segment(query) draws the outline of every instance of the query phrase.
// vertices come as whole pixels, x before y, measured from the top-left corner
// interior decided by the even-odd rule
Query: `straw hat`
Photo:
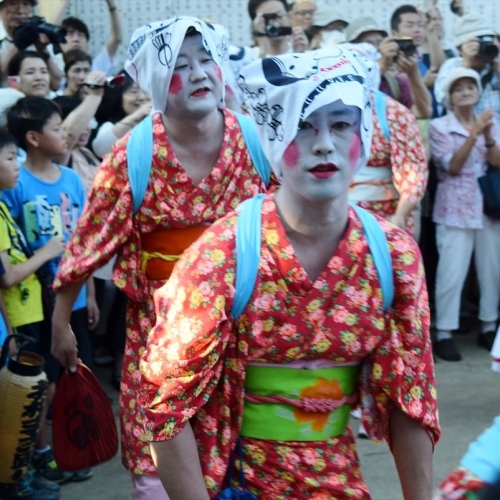
[[[354,42],[364,34],[370,32],[376,32],[381,33],[383,37],[387,37],[388,33],[380,27],[374,19],[366,16],[357,18],[350,23],[346,29],[345,33],[346,37],[346,41],[350,42]]]

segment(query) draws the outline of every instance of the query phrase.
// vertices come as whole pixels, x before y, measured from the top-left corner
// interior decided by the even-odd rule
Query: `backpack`
[[[132,131],[127,143],[126,154],[127,152],[127,164],[129,180],[131,188],[133,201],[133,214],[137,213],[143,201],[149,181],[153,155],[153,118],[150,114],[142,120]],[[249,117],[238,113],[234,113],[240,125],[241,131],[254,166],[263,182],[268,186],[270,181],[271,169],[269,164],[262,150],[254,121]]]
[[[261,208],[266,195],[259,194],[239,204],[238,210],[238,218],[236,230],[236,256],[235,295],[231,313],[234,319],[238,318],[244,311],[253,293],[258,273],[261,248]],[[386,237],[376,218],[367,211],[355,205],[351,205],[360,218],[368,244],[381,285],[384,308],[384,313],[391,307],[394,297],[394,283],[392,261]]]
[[[387,118],[387,98],[390,96],[378,90],[373,92],[374,96],[374,110],[376,114],[379,125],[385,137],[390,141],[391,135]]]

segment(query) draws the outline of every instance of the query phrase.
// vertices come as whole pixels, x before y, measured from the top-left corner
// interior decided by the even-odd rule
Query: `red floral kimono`
[[[340,363],[360,361],[365,365],[366,377],[360,376],[359,390],[363,403],[363,421],[373,439],[388,438],[388,422],[392,409],[398,408],[421,424],[435,444],[440,435],[432,354],[429,336],[429,311],[423,269],[418,247],[406,233],[381,221],[391,247],[395,280],[395,296],[392,308],[384,315],[380,285],[359,220],[351,208],[346,234],[328,265],[315,281],[311,282],[297,258],[278,215],[273,194],[263,204],[262,247],[259,273],[253,296],[244,313],[233,323],[230,313],[235,289],[235,261],[234,246],[236,215],[230,214],[214,225],[184,254],[167,284],[156,292],[157,325],[150,335],[147,349],[141,360],[142,384],[139,398],[149,441],[160,441],[174,438],[190,418],[198,443],[203,474],[212,499],[217,494],[225,476],[230,453],[241,427],[246,366],[248,362],[286,364],[294,361],[325,359]],[[368,500],[370,496],[360,472],[354,437],[348,427],[342,435],[324,441],[306,442],[281,442],[243,438],[244,468],[250,490],[259,494],[259,500],[348,498]]]
[[[488,484],[463,467],[457,467],[444,479],[440,485],[438,490],[432,500],[475,500],[479,498],[479,494],[482,489],[488,485]]]
[[[387,139],[379,125],[375,111],[373,115],[373,130],[372,143],[368,167],[390,167],[392,171],[392,181],[397,193],[384,199],[367,201],[362,201],[356,204],[386,219],[394,214],[400,199],[404,199],[416,205],[420,203],[426,190],[428,177],[428,166],[422,141],[417,122],[412,112],[394,99],[388,98],[387,103],[387,117],[390,133],[390,140]],[[413,215],[407,222],[411,233],[413,226]]]
[[[149,452],[149,445],[144,439],[144,430],[136,401],[140,378],[139,359],[145,348],[148,334],[155,324],[154,291],[163,285],[166,280],[150,280],[141,269],[141,234],[149,233],[158,228],[180,228],[212,223],[234,209],[242,201],[260,192],[265,191],[265,187],[253,165],[242,136],[238,121],[232,113],[225,108],[225,131],[219,160],[209,175],[195,186],[174,155],[165,131],[160,114],[154,115],[154,159],[148,188],[139,212],[134,216],[131,191],[127,173],[126,152],[127,135],[118,142],[100,166],[87,205],[63,257],[55,283],[57,291],[89,276],[117,254],[112,281],[128,295],[127,334],[120,399],[122,461],[127,469],[137,474],[156,474]]]

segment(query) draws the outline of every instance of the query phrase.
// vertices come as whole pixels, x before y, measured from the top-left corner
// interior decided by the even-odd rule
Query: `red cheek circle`
[[[296,142],[292,141],[285,151],[283,157],[285,165],[289,168],[293,168],[297,165],[300,153],[299,148]]]
[[[351,167],[354,171],[357,166],[357,165],[361,150],[361,141],[360,136],[356,134],[352,137],[349,152],[349,159],[351,166]]]
[[[222,80],[222,73],[220,67],[216,64],[214,64],[214,71],[217,77],[221,82]]]
[[[180,92],[182,90],[183,86],[181,76],[175,73],[172,77],[169,90],[169,93],[176,94]]]

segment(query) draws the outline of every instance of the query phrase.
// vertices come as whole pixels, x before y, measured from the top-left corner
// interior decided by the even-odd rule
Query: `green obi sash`
[[[245,398],[241,436],[250,438],[279,441],[321,441],[344,434],[349,418],[351,404],[355,403],[357,398],[356,390],[359,369],[359,365],[346,364],[346,365],[310,370],[301,368],[248,365],[245,384]]]

